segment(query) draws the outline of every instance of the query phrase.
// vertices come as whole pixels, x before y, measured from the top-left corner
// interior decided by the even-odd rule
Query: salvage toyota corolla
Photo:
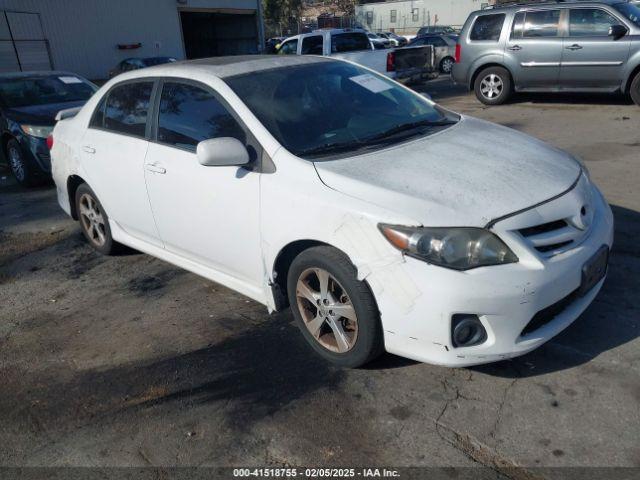
[[[421,361],[450,366],[472,365],[519,356],[541,345],[573,322],[596,296],[604,280],[613,234],[611,210],[584,167],[570,155],[514,130],[450,112],[395,82],[353,63],[317,57],[251,57],[212,59],[163,65],[120,75],[103,86],[81,110],[62,111],[49,142],[59,203],[80,224],[89,244],[106,255],[125,244],[232,288],[276,311],[290,306],[304,337],[319,355],[341,366],[358,367],[385,351]]]

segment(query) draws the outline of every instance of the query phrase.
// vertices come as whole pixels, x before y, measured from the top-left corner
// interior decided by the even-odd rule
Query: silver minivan
[[[454,81],[473,89],[480,102],[489,105],[503,104],[515,92],[549,91],[594,92],[622,92],[630,95],[634,102],[640,106],[640,6],[634,3],[612,0],[593,2],[577,1],[528,4],[520,4],[473,12],[466,21],[456,46],[456,60],[452,72]]]

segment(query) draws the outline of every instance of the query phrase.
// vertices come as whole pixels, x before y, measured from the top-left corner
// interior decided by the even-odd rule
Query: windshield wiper
[[[411,122],[397,125],[385,131],[366,138],[364,140],[365,142],[369,142],[387,139],[388,138],[400,133],[416,130],[422,127],[433,127],[453,125],[458,122],[451,120],[439,120],[435,121],[425,120],[415,122]],[[421,133],[421,131],[417,131],[416,133]]]
[[[364,143],[359,141],[352,141],[348,142],[342,142],[317,146],[295,152],[296,155],[300,157],[327,154],[338,153],[357,150],[368,146]]]

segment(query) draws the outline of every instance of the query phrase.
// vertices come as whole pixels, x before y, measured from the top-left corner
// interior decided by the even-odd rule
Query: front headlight
[[[436,265],[457,270],[464,270],[484,266],[514,263],[518,261],[517,256],[495,235],[487,230],[480,228],[452,227],[443,228],[439,227],[430,228],[426,227],[406,227],[380,224],[379,229],[391,244],[408,255]]]
[[[54,126],[43,126],[25,125],[21,125],[21,128],[24,133],[31,136],[39,138],[46,138],[50,135],[53,130]]]

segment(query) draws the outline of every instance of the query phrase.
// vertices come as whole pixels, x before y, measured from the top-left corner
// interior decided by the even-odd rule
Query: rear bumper
[[[404,274],[403,285],[409,280],[421,293],[414,299],[409,312],[404,312],[388,299],[388,295],[380,295],[378,300],[382,318],[386,348],[389,352],[420,361],[447,366],[460,367],[492,362],[515,357],[528,353],[549,340],[575,321],[595,298],[603,283],[604,278],[583,296],[571,295],[581,285],[583,265],[604,245],[611,247],[613,240],[613,217],[609,207],[600,195],[593,226],[588,237],[578,246],[543,262],[524,262],[459,272],[431,265],[408,257],[402,267]],[[482,345],[455,349],[451,339],[451,319],[454,314],[476,314],[487,332],[487,339]],[[568,297],[545,323],[526,334],[522,332],[536,314]],[[392,291],[394,285],[383,285],[383,293]],[[396,285],[401,283],[395,278]]]

